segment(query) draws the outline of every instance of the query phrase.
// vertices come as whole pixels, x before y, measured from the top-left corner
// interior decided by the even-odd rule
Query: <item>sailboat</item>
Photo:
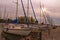
[[[11,21],[13,22],[11,23],[15,23],[13,24],[9,24],[6,26],[4,26],[3,36],[4,36],[6,40],[8,39],[12,40],[11,37],[12,37],[16,40],[15,38],[16,37],[16,38],[19,38],[17,37],[16,36],[18,35],[20,37],[21,36],[25,36],[29,35],[31,31],[29,29],[27,26],[27,22],[26,25],[24,24],[17,24],[18,22],[17,16],[18,10],[18,0],[17,0],[16,13],[16,19]],[[21,0],[22,5],[25,17],[26,17],[26,21],[27,21],[27,17],[25,11],[23,3],[23,1]],[[27,27],[24,27],[25,25]],[[16,35],[15,37],[14,35],[15,35]],[[11,36],[8,36],[9,35]],[[13,34],[13,35],[12,35],[12,34]]]
[[[24,15],[26,19],[26,24],[18,24],[17,25],[18,21],[17,17],[18,9],[18,0],[17,1],[16,14],[16,19],[11,22],[16,23],[16,24],[9,24],[5,27],[4,26],[3,36],[4,36],[6,40],[18,40],[22,38],[25,40],[29,40],[27,39],[29,36],[30,40],[32,38],[37,38],[41,40],[41,38],[42,32],[40,31],[45,31],[48,27],[46,26],[49,26],[42,23],[41,26],[39,23],[38,25],[38,20],[37,20],[35,12],[32,4],[31,0],[30,1],[30,2],[34,16],[35,20],[35,24],[33,25],[34,24],[29,24],[28,26],[28,21],[26,13],[24,7],[23,1],[21,0],[22,7],[23,9]],[[37,35],[38,33],[38,37]],[[29,6],[29,5],[28,4],[28,6]],[[28,8],[27,7],[27,9],[28,9]],[[28,13],[28,12],[27,11],[27,13]],[[34,36],[34,34],[35,34],[35,35]]]

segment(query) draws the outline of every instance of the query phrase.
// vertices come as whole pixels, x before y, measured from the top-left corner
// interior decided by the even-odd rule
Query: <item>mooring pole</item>
[[[42,32],[38,32],[38,40],[42,40]]]
[[[38,30],[38,38],[37,36],[38,40],[42,40],[42,31],[39,27]]]

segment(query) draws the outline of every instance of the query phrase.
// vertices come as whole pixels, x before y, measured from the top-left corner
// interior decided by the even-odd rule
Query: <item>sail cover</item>
[[[18,23],[18,19],[15,19],[10,22],[12,23],[16,23],[17,24]]]

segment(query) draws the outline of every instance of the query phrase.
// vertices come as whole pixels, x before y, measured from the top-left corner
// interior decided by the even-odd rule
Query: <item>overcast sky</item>
[[[38,0],[32,0],[34,9],[36,13],[38,20],[39,20],[40,15],[40,11],[39,7],[40,5],[40,1],[41,1],[42,5],[43,3],[44,5],[48,10],[50,12],[46,12],[50,14],[50,16],[52,16],[54,23],[59,24],[60,24],[60,0]],[[4,10],[6,6],[6,15],[8,12],[9,16],[8,14],[9,18],[15,18],[16,5],[16,2],[15,4],[16,0],[0,0],[0,14],[3,19],[4,14],[3,16],[5,10]],[[18,14],[18,16],[20,16],[24,15],[23,12],[21,4],[21,1],[20,3],[21,0],[19,0],[19,6],[18,11],[19,9]],[[24,4],[25,10],[27,9],[27,0],[23,0]],[[29,15],[32,16],[33,16],[30,4],[29,6],[30,6],[29,12],[30,10]]]

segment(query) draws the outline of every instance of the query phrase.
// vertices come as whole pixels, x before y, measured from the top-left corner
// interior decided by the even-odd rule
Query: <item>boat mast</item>
[[[41,20],[42,21],[41,17],[43,16],[41,14],[42,12],[41,8],[42,10],[41,2],[40,0],[40,24],[42,23]]]
[[[5,24],[8,25],[8,14],[7,9],[7,5],[5,5],[4,12],[4,19],[5,21],[6,19]],[[6,4],[7,4],[7,0],[6,0]]]
[[[27,0],[27,18],[29,15],[29,0]]]
[[[3,17],[5,21],[5,19],[6,9],[6,5],[4,8],[4,16]]]
[[[1,11],[0,13],[0,20],[1,18]]]
[[[32,9],[35,19],[35,23],[38,24],[38,22],[35,12],[33,7],[32,0],[30,0],[30,2]]]
[[[16,5],[16,20],[17,18],[18,14],[17,16],[18,12],[18,0],[17,0]]]
[[[23,0],[21,0],[22,8],[24,13],[25,19],[26,17],[26,23],[28,27],[28,20],[24,7]]]
[[[7,5],[5,5],[4,12],[4,18],[6,21],[6,23],[5,21],[6,25],[8,25],[7,21],[8,22],[8,16],[7,9]],[[6,4],[7,4],[7,0],[6,0]],[[6,16],[6,19],[5,18]]]
[[[4,12],[3,19],[6,20],[7,18],[7,7],[6,3],[7,4],[7,0],[6,1],[5,7],[4,5]]]

